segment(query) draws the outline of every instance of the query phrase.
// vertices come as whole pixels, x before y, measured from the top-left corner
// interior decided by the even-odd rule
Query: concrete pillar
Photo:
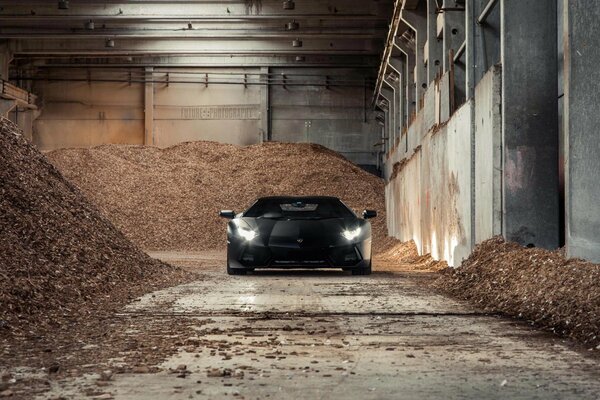
[[[406,126],[410,125],[411,117],[416,109],[416,101],[415,76],[414,76],[416,60],[416,56],[414,50],[410,48],[396,37],[394,44],[396,48],[404,54],[404,62],[405,80],[404,78],[405,86],[405,104]]]
[[[401,135],[403,129],[406,125],[406,80],[405,63],[402,57],[392,55],[389,60],[389,65],[395,72],[399,76],[395,84],[396,95],[398,114],[398,134]]]
[[[438,18],[437,9],[437,4],[436,0],[427,0],[427,47],[426,51],[427,55],[427,82],[430,86],[435,79],[438,73],[442,69],[443,61],[442,59],[443,55],[442,41],[437,34],[437,22]]]
[[[261,88],[261,117],[260,128],[262,135],[262,141],[271,141],[272,137],[271,130],[271,121],[270,98],[270,86],[269,79],[270,67],[261,67],[261,74],[265,82],[265,83]]]
[[[387,117],[389,120],[388,135],[389,141],[388,143],[390,151],[392,149],[395,143],[396,135],[396,128],[397,124],[396,119],[395,95],[393,86],[389,82],[386,78],[384,81],[384,86],[381,92],[389,104],[388,109]]]
[[[465,16],[464,11],[459,11],[451,10],[449,11],[444,11],[442,15],[443,21],[443,69],[445,72],[450,70],[450,60],[449,55],[451,50],[455,55],[465,40]],[[465,71],[464,54],[461,62],[454,64],[454,84],[455,104],[458,105],[463,104],[466,98],[465,91]],[[457,4],[453,1],[450,2],[446,1],[445,6],[449,8],[459,8]]]
[[[154,134],[154,84],[153,67],[147,67],[145,70],[145,100],[144,104],[145,118],[145,126],[144,145],[154,145],[155,141]]]
[[[16,118],[16,123],[23,132],[23,136],[30,141],[32,141],[33,131],[34,111],[27,109],[17,109]]]
[[[465,30],[467,43],[466,74],[466,90],[467,98],[472,97],[476,85],[490,69],[491,67],[500,62],[500,39],[501,30],[500,11],[499,0],[483,22],[477,23],[478,18],[489,3],[490,0],[467,0],[465,4],[466,9],[465,16]]]
[[[384,135],[384,147],[383,145],[384,153],[384,159],[391,149],[390,142],[391,144],[390,137],[390,131],[391,133],[390,127],[391,123],[390,112],[389,108],[387,108],[389,109],[384,111],[385,116]]]
[[[403,119],[403,98],[401,84],[401,75],[397,75],[397,79],[395,81],[391,82],[394,88],[394,107],[396,120],[395,133],[395,138],[394,145],[398,144],[402,135]]]
[[[400,137],[401,127],[401,112],[402,108],[400,102],[401,96],[400,89],[398,84],[399,80],[386,79],[385,82],[388,87],[392,90],[393,102],[393,133],[392,132],[393,140],[391,146],[395,146]]]
[[[600,4],[595,0],[564,0],[564,87],[565,91],[564,102],[564,122],[566,158],[565,184],[566,218],[566,232],[565,236],[568,256],[583,258],[600,264],[600,210],[598,206],[600,197],[600,114],[597,101],[600,90],[600,38],[597,31],[590,28],[597,25],[600,18]]]
[[[9,66],[12,61],[13,57],[12,53],[9,48],[8,42],[0,42],[0,79],[5,80],[9,80]]]
[[[506,239],[525,245],[555,249],[559,244],[558,120],[557,93],[557,25],[556,2],[533,0],[501,0],[501,54],[502,64],[503,186],[503,234]]]
[[[414,52],[415,56],[414,80],[415,84],[415,97],[416,109],[420,109],[420,104],[428,87],[427,70],[424,61],[424,56],[425,44],[427,40],[427,4],[421,1],[416,9],[412,10],[404,9],[402,11],[401,17],[404,22],[412,28],[415,33],[416,37],[415,41],[416,43]]]

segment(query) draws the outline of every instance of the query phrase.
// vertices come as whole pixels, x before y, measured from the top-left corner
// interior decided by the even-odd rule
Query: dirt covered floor
[[[242,277],[231,277],[223,274],[224,254],[211,252],[189,254],[165,252],[151,255],[186,268],[201,270],[201,280],[156,292],[131,303],[107,321],[101,335],[83,342],[74,342],[66,355],[58,352],[56,362],[65,367],[54,375],[44,370],[21,368],[4,371],[7,379],[21,382],[36,378],[41,399],[221,399],[289,399],[293,398],[370,399],[402,398],[407,399],[597,399],[600,392],[600,364],[569,349],[553,336],[532,329],[524,324],[490,314],[434,293],[426,286],[436,276],[429,273],[380,271],[369,277],[355,277],[340,271],[300,271],[262,272]],[[36,385],[30,383],[27,389],[15,387],[15,394],[27,399]]]
[[[600,349],[600,265],[574,259],[565,259],[564,252],[532,248],[524,248],[514,243],[508,243],[498,236],[479,245],[468,259],[463,262],[460,268],[449,270],[436,282],[435,286],[447,293],[469,301],[490,311],[503,313],[530,321],[536,325],[550,330],[563,336],[570,336],[596,352]]]
[[[258,197],[272,195],[330,195],[339,197],[358,213],[367,208],[378,210],[379,217],[373,220],[375,250],[387,249],[395,242],[386,238],[385,217],[384,180],[361,169],[338,154],[321,146],[312,144],[268,143],[244,147],[213,142],[190,142],[163,149],[152,147],[124,145],[109,145],[86,149],[68,149],[54,151],[48,154],[49,159],[101,209],[109,219],[135,243],[147,250],[173,250],[194,251],[224,248],[226,222],[218,217],[219,209],[233,209],[239,213],[249,207]]]

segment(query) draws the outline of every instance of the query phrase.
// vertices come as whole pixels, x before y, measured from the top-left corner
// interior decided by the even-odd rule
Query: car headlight
[[[250,241],[254,239],[258,234],[253,230],[246,228],[242,227],[238,227],[238,234],[247,241]]]
[[[342,233],[345,238],[350,241],[355,239],[359,236],[361,232],[361,228],[359,226],[358,228],[351,230],[346,230]]]

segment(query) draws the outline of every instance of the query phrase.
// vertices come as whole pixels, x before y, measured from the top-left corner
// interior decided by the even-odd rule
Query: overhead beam
[[[381,36],[377,32],[353,31],[305,32],[300,33],[294,32],[275,32],[271,31],[253,32],[242,30],[232,30],[224,32],[217,30],[176,30],[170,31],[158,30],[152,31],[136,30],[117,30],[106,32],[81,32],[75,33],[67,31],[56,32],[45,30],[21,30],[17,32],[9,32],[3,28],[0,32],[0,39],[19,39],[26,40],[30,39],[77,40],[87,39],[94,40],[104,40],[108,37],[116,39],[151,39],[155,40],[178,39],[211,40],[238,39],[244,40],[253,39],[287,39],[292,40],[296,38],[307,39],[353,39],[374,40]]]
[[[143,16],[160,17],[188,17],[198,15],[213,17],[224,15],[232,17],[247,18],[255,15],[288,17],[301,16],[326,16],[330,17],[360,15],[385,15],[384,11],[392,1],[386,1],[366,0],[362,1],[346,0],[339,0],[324,2],[320,0],[305,0],[297,3],[295,10],[283,11],[281,0],[265,0],[255,5],[250,5],[245,1],[224,1],[220,0],[206,1],[131,1],[127,2],[119,1],[72,1],[69,9],[63,10],[58,9],[56,1],[48,1],[44,2],[21,0],[17,3],[13,0],[0,0],[1,14],[7,16],[24,16],[28,15],[55,16],[94,16],[117,17]]]
[[[15,59],[22,64],[37,67],[77,67],[81,66],[90,67],[137,67],[144,66],[177,67],[227,67],[244,65],[245,66],[286,66],[351,67],[360,67],[377,68],[379,61],[378,55],[363,55],[359,57],[351,55],[304,55],[301,61],[296,60],[296,55],[246,55],[242,54],[202,55],[125,55],[113,55],[102,57],[80,55],[74,56],[17,55]]]
[[[379,40],[365,39],[337,39],[333,42],[325,39],[318,39],[304,40],[301,47],[294,47],[289,39],[275,39],[255,40],[251,39],[243,40],[217,39],[207,40],[183,39],[144,40],[123,39],[114,40],[114,47],[107,48],[104,40],[42,39],[28,39],[12,41],[11,46],[15,55],[24,54],[43,54],[47,55],[60,54],[93,54],[106,56],[120,54],[128,55],[137,54],[208,54],[212,55],[225,54],[357,54],[378,54],[382,46]]]

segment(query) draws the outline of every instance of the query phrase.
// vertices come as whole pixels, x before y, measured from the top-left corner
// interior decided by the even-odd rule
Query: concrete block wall
[[[414,152],[411,157],[397,164],[386,186],[386,199],[389,234],[403,241],[414,240],[420,253],[431,253],[434,258],[445,260],[452,266],[457,266],[471,251],[471,158],[462,151],[470,146],[471,105],[467,103],[456,112],[446,125],[440,126],[425,132],[418,148]]]
[[[418,123],[426,111],[426,107],[420,111],[407,133],[422,139],[407,153],[401,145],[391,153],[386,168],[386,203],[389,234],[403,241],[414,240],[420,254],[430,253],[436,260],[444,260],[451,266],[458,266],[470,253],[474,244],[500,233],[501,225],[501,200],[499,167],[500,162],[501,112],[501,69],[495,66],[484,77],[477,87],[475,97],[460,107],[448,120],[436,125],[431,129],[426,129],[427,125]],[[474,128],[472,124],[473,119],[477,121]],[[395,161],[390,169],[390,160]]]

